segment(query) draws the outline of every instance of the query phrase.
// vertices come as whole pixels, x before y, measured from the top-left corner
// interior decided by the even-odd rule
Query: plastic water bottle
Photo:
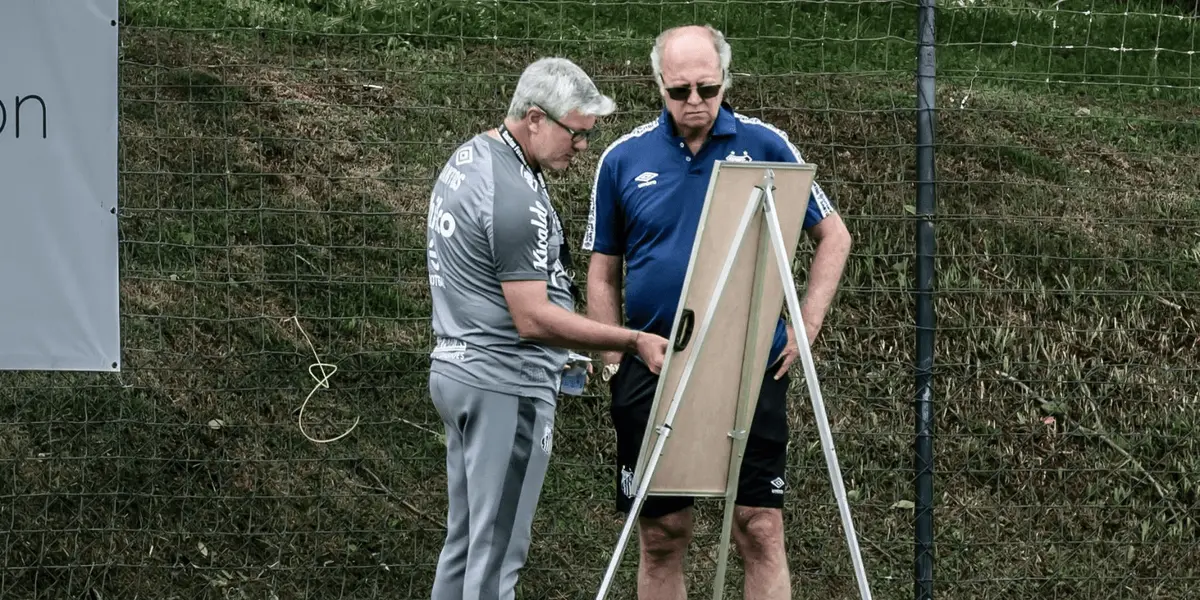
[[[586,384],[586,367],[579,365],[573,365],[564,372],[562,377],[561,392],[566,395],[575,396],[581,396]]]
[[[570,353],[568,360],[568,368],[563,372],[561,381],[560,390],[562,394],[573,396],[581,396],[584,390],[587,382],[587,364],[591,362],[589,358],[575,353]]]

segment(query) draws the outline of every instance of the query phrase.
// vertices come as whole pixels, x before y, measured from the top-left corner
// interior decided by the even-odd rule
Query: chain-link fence
[[[440,423],[427,398],[428,302],[423,232],[431,184],[452,147],[500,119],[521,68],[536,57],[558,53],[579,62],[620,105],[588,156],[550,185],[575,247],[581,241],[594,162],[601,148],[660,109],[647,58],[654,34],[677,23],[707,22],[725,31],[734,47],[733,107],[782,128],[811,162],[856,239],[841,290],[814,351],[874,598],[1013,598],[1185,598],[1197,595],[1197,541],[1200,239],[1200,24],[1191,5],[1162,1],[950,1],[936,8],[936,97],[930,97],[934,170],[918,169],[918,4],[904,2],[714,1],[708,2],[369,0],[125,0],[121,9],[120,215],[124,360],[121,375],[0,373],[0,598],[426,598],[443,533],[444,461]],[[594,596],[623,521],[614,510],[614,443],[603,386],[560,405],[554,452],[521,585],[523,598],[577,598]],[[795,597],[857,598],[854,576],[802,379],[794,383],[786,536]],[[936,193],[932,273],[931,464],[914,455],[918,188],[924,172]],[[694,596],[710,585],[722,508],[702,501],[688,568]],[[632,598],[632,552],[613,595]],[[735,558],[727,578],[728,595],[740,598],[741,570]],[[932,587],[918,581],[917,558],[932,558]],[[918,498],[915,477],[924,473],[932,493]],[[797,260],[804,281],[807,246]]]

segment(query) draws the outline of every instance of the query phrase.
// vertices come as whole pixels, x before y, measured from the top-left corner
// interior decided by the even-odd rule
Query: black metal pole
[[[936,61],[935,56],[935,16],[936,0],[920,0],[918,16],[917,137],[916,157],[918,182],[916,208],[915,247],[916,310],[915,403],[916,429],[914,462],[916,497],[914,515],[914,590],[916,600],[931,600],[933,596],[933,444],[934,420],[932,378],[935,326],[933,295],[935,275],[935,240],[933,224],[935,209],[934,122]]]

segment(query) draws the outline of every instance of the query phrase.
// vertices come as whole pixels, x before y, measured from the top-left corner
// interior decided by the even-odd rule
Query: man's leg
[[[767,497],[783,489],[782,469],[784,452],[775,442],[760,442],[754,446],[765,445],[769,448],[758,448],[752,453],[749,443],[741,474],[757,478],[760,482],[750,483],[744,479],[735,508],[732,532],[733,540],[743,560],[745,576],[744,600],[786,600],[791,598],[790,576],[784,545],[784,531],[781,507],[768,506],[775,503]],[[752,461],[763,466],[747,468]],[[779,468],[767,468],[775,463],[779,464]]]
[[[639,600],[685,600],[684,561],[692,533],[691,497],[651,497],[644,500],[638,520],[639,541],[638,596]],[[633,478],[658,379],[641,362],[626,354],[618,371],[610,383],[612,395],[611,415],[617,438],[617,459],[618,475],[616,495],[616,507],[620,513],[629,514],[639,484]]]
[[[641,600],[686,600],[687,596],[684,572],[686,554],[692,535],[692,508],[688,506],[663,515],[645,516],[648,512],[644,509],[638,519],[640,544],[637,597]],[[643,507],[651,509],[658,508],[648,502],[659,498],[648,498]]]
[[[782,512],[783,501],[786,488],[786,453],[787,449],[786,400],[789,377],[775,381],[769,376],[764,380],[759,402],[763,410],[759,412],[749,434],[739,476],[739,486],[734,515],[732,537],[743,559],[745,575],[744,600],[786,600],[791,598],[790,575],[786,558]]]
[[[446,457],[448,504],[446,538],[437,564],[431,596],[435,600],[462,598],[464,589],[464,578],[468,555],[469,517],[467,502],[468,494],[463,452],[462,431],[458,424],[463,413],[460,399],[445,396],[440,388],[440,375],[431,372],[430,389],[432,400],[442,419],[446,436]]]
[[[517,579],[527,553],[530,537],[529,533],[547,463],[547,452],[542,449],[541,441],[545,424],[552,424],[553,406],[540,400],[513,396],[477,388],[442,377],[438,384],[444,397],[456,399],[463,407],[459,423],[462,430],[464,477],[467,482],[466,503],[470,521],[466,564],[461,593],[452,597],[456,600],[512,600]]]
[[[533,428],[533,437],[534,447],[530,454],[519,502],[516,508],[512,538],[502,567],[501,584],[503,590],[515,590],[518,576],[526,561],[531,543],[531,530],[552,451],[555,405],[542,400],[535,400],[536,416]]]

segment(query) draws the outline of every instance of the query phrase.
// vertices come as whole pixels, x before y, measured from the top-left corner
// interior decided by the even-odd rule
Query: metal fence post
[[[920,0],[918,13],[917,78],[917,139],[916,154],[918,179],[915,230],[916,327],[915,386],[915,450],[914,462],[916,497],[914,512],[914,593],[916,600],[931,600],[933,596],[933,440],[934,422],[932,378],[935,326],[933,291],[935,276],[935,239],[933,225],[935,209],[934,122],[936,60],[934,16],[936,5],[934,0]]]

